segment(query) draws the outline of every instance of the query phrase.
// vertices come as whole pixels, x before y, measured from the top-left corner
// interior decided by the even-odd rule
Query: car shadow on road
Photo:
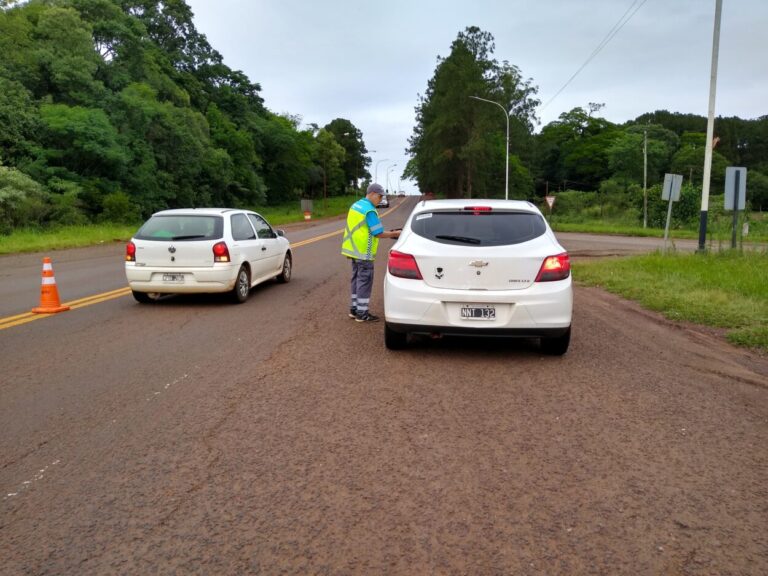
[[[459,336],[445,336],[438,338],[432,338],[428,336],[416,335],[411,335],[409,339],[408,348],[421,351],[435,350],[453,352],[458,351],[475,353],[479,352],[494,355],[502,354],[507,356],[511,354],[526,356],[532,354],[541,355],[538,338],[488,337],[483,338]]]
[[[237,306],[242,305],[247,306],[251,299],[257,298],[273,289],[278,289],[278,283],[275,281],[267,281],[256,286],[250,289],[248,300],[241,304],[236,304],[232,302],[232,293],[199,293],[185,294],[181,293],[171,294],[161,294],[145,305],[160,305],[164,307],[197,306],[218,307],[223,305],[228,306]]]

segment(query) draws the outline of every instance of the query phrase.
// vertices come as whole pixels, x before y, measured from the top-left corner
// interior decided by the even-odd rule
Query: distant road
[[[647,253],[663,249],[664,245],[664,238],[640,237],[558,232],[556,234],[561,243],[573,257],[586,256],[594,257],[605,256],[623,256],[642,253]],[[668,248],[686,252],[694,252],[698,247],[698,241],[676,239],[668,242]]]

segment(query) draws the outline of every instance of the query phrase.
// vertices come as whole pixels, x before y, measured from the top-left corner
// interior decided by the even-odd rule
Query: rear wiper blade
[[[207,236],[200,234],[196,235],[185,235],[173,236],[172,240],[184,240],[195,239],[204,238]]]
[[[480,244],[481,240],[477,238],[460,236],[448,235],[436,235],[435,238],[439,239],[452,240],[465,243],[472,244]]]

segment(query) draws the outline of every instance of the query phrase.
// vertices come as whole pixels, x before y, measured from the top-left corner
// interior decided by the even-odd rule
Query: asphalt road
[[[768,566],[768,359],[728,346],[716,332],[670,322],[597,289],[576,287],[572,347],[564,358],[542,357],[533,341],[428,340],[398,354],[384,349],[382,324],[361,325],[346,318],[348,266],[339,253],[339,220],[287,228],[296,251],[293,281],[257,287],[244,306],[211,296],[169,298],[153,305],[139,305],[124,293],[121,244],[51,254],[62,301],[81,302],[69,312],[30,321],[25,313],[38,303],[41,255],[0,257],[0,574],[735,574],[765,575]],[[642,250],[648,239],[623,247],[624,240],[561,234],[562,243],[577,257]],[[380,312],[384,258],[379,258],[373,309]],[[385,216],[385,226],[399,227],[408,211],[405,205]]]

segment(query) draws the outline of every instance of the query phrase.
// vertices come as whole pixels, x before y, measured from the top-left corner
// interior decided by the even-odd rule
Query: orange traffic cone
[[[31,312],[40,314],[45,313],[56,313],[69,310],[70,306],[62,306],[59,297],[50,257],[44,257],[43,262],[42,278],[40,306],[33,308]]]

